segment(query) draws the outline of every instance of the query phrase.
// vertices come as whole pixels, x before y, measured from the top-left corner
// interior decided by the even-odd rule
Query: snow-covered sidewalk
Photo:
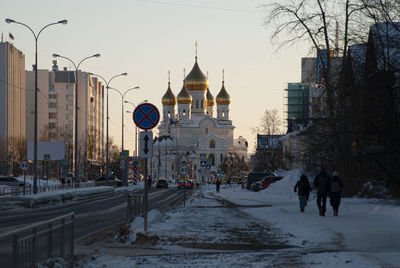
[[[253,192],[241,189],[239,185],[223,186],[220,193],[216,193],[214,187],[207,185],[196,191],[186,204],[186,207],[180,206],[162,215],[156,211],[149,212],[149,232],[145,235],[154,238],[153,245],[137,243],[133,245],[129,242],[102,248],[100,252],[79,262],[80,267],[253,267],[400,267],[400,228],[400,208],[383,201],[353,198],[343,198],[338,218],[333,216],[329,206],[326,217],[319,217],[314,197],[309,202],[304,214],[299,212],[297,197],[292,188],[300,174],[291,171],[280,181],[273,184],[265,191]],[[135,240],[138,233],[143,230],[143,222],[139,217],[131,226],[131,240]]]

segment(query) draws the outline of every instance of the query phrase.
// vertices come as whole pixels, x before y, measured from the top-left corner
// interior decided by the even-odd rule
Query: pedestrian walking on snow
[[[220,186],[221,182],[220,179],[217,179],[216,184],[216,191],[219,192],[220,190]]]
[[[297,192],[298,194],[300,210],[300,212],[304,212],[305,207],[307,203],[308,197],[311,190],[311,187],[308,180],[307,176],[303,174],[304,175],[301,175],[299,182],[298,180],[296,184],[294,187],[294,192]]]
[[[315,178],[313,182],[313,184],[317,190],[317,205],[319,209],[319,215],[321,216],[325,216],[326,208],[326,204],[328,193],[330,193],[330,182],[331,178],[327,175],[325,168],[322,168],[320,172]]]
[[[343,187],[343,183],[341,179],[339,177],[337,172],[335,170],[331,179],[330,186],[330,203],[332,207],[334,212],[333,214],[334,216],[338,216],[338,212],[340,204],[341,198],[341,191]]]

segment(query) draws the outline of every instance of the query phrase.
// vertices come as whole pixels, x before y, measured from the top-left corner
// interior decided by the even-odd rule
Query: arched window
[[[215,148],[215,140],[210,140],[210,148]]]
[[[220,154],[220,161],[222,164],[223,160],[223,154]]]
[[[203,110],[204,104],[204,100],[202,100],[201,103],[201,107]]]
[[[184,109],[182,115],[185,116],[186,116],[186,111]]]
[[[205,134],[208,134],[208,128],[205,128]]]
[[[169,110],[168,112],[168,116],[166,117],[170,118],[171,116],[171,114]]]
[[[196,108],[199,108],[199,101],[200,100],[196,99]]]
[[[209,158],[211,162],[212,167],[214,164],[215,166],[215,158],[214,154],[209,154]]]

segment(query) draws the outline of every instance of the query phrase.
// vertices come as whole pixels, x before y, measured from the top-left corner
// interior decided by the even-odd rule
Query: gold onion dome
[[[168,84],[168,88],[166,92],[162,98],[162,104],[165,106],[173,106],[177,104],[177,100],[170,87],[170,81]]]
[[[207,102],[207,106],[214,106],[215,103],[214,98],[210,91],[208,87],[207,88],[206,98]]]
[[[224,85],[224,81],[222,81],[222,87],[216,98],[216,100],[217,104],[222,105],[229,105],[231,102],[230,97],[226,90]]]
[[[181,90],[177,96],[177,100],[179,104],[191,104],[192,102],[192,97],[186,88],[185,84],[185,80],[184,80],[182,89]]]
[[[190,72],[186,77],[185,79],[186,85],[187,90],[207,90],[207,84],[208,86],[207,78],[201,71],[197,62],[197,55],[196,57],[195,64]]]

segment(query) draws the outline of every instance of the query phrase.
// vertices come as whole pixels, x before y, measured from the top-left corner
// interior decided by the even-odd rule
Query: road
[[[72,212],[75,212],[75,239],[77,240],[89,234],[125,222],[126,208],[127,192],[116,192],[104,198],[85,202],[61,205],[50,210],[34,211],[18,215],[2,216],[0,219],[0,234],[37,222],[46,220]],[[175,188],[167,189],[154,189],[150,190],[148,195],[149,203],[149,210],[162,206],[165,202],[173,197],[177,197],[183,195],[183,191],[180,191]],[[7,241],[0,241],[0,263],[4,264],[9,262],[10,256],[11,238]],[[143,189],[137,189],[130,192],[136,194],[143,194]]]

